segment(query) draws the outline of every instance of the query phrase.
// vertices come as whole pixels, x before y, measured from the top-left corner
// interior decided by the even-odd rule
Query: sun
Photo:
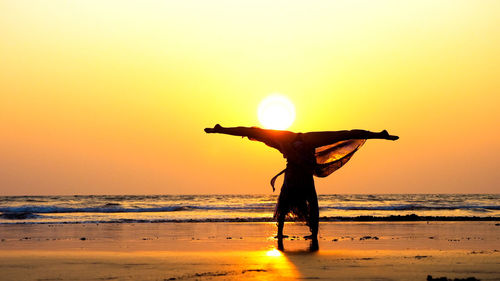
[[[279,94],[271,94],[265,98],[261,101],[258,107],[258,118],[263,127],[267,129],[285,130],[291,126],[295,119],[295,108],[293,104],[286,96]]]

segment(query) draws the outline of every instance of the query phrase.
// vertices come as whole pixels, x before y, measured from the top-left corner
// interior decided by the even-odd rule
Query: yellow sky
[[[498,167],[500,154],[499,128],[500,120],[500,1],[124,1],[30,1],[14,0],[0,2],[0,195],[29,194],[123,194],[270,193],[269,179],[284,167],[285,162],[279,153],[264,145],[235,137],[203,134],[203,128],[220,123],[225,126],[258,126],[257,105],[267,95],[278,92],[288,96],[295,104],[297,117],[290,130],[299,131],[352,129],[387,130],[402,137],[398,142],[370,140],[346,166],[327,178],[315,181],[319,193],[499,193]]]

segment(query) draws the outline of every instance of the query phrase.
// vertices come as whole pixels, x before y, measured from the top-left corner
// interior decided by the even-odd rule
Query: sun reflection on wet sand
[[[266,270],[268,274],[258,274],[259,280],[276,280],[276,276],[279,276],[279,280],[294,280],[299,277],[299,273],[296,268],[289,260],[285,254],[276,248],[273,248],[263,252],[255,252],[256,263],[260,265],[260,267]]]
[[[282,256],[282,254],[279,250],[275,249],[273,249],[266,252],[266,254],[267,256],[272,257],[277,257]]]

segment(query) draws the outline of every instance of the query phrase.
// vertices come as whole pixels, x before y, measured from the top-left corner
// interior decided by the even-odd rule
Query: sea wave
[[[117,224],[122,223],[198,223],[221,222],[226,222],[230,223],[237,222],[248,222],[252,223],[267,222],[275,222],[275,219],[271,217],[250,217],[238,218],[211,218],[189,219],[128,219],[124,218],[120,219],[98,220],[64,221],[34,221],[0,222],[0,225],[25,224],[100,224],[113,223]],[[321,222],[405,222],[438,221],[485,221],[498,222],[500,221],[500,217],[457,216],[420,216],[413,214],[408,215],[374,216],[341,217],[341,216],[330,217],[324,216],[319,218]],[[292,218],[288,218],[287,221],[298,221]],[[500,226],[500,223],[495,223],[495,226]]]
[[[131,213],[170,212],[204,210],[236,211],[251,212],[255,212],[270,211],[274,209],[274,203],[270,203],[230,206],[222,206],[218,205],[206,206],[182,205],[175,205],[152,207],[138,207],[140,206],[125,207],[118,203],[106,203],[106,204],[93,207],[72,207],[58,206],[36,205],[29,205],[6,207],[0,207],[0,212],[6,214],[21,214],[25,213],[38,214],[61,213]],[[369,211],[420,211],[425,210],[429,211],[436,210],[467,210],[479,212],[487,212],[490,210],[500,210],[500,206],[496,205],[473,205],[451,206],[438,206],[412,205],[395,205],[373,206],[342,206],[334,205],[320,206],[320,210],[326,210]]]
[[[323,209],[353,210],[366,210],[389,211],[395,211],[428,210],[500,210],[500,206],[496,205],[473,205],[451,206],[437,206],[415,205],[399,205],[377,206],[322,206]]]
[[[7,213],[82,213],[123,213],[132,212],[136,213],[141,212],[170,212],[196,210],[215,210],[248,211],[270,210],[275,207],[265,205],[243,206],[182,206],[177,205],[173,206],[149,207],[123,207],[119,204],[111,204],[109,203],[102,206],[94,207],[72,207],[50,206],[34,206],[30,205],[11,207],[0,207],[0,212]]]
[[[94,207],[71,207],[49,206],[24,206],[8,207],[0,208],[0,212],[5,213],[73,213],[112,213],[135,212],[172,212],[186,210],[188,210],[192,207],[188,206],[168,206],[162,207],[140,208],[131,208],[119,207],[119,205],[104,205],[106,206]]]
[[[36,214],[29,212],[8,212],[4,213],[1,213],[0,216],[1,219],[12,220],[17,220],[32,219],[36,219],[44,217],[44,216]]]

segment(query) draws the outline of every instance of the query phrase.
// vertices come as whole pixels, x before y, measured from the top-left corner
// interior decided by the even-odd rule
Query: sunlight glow
[[[261,124],[267,129],[285,130],[291,126],[295,119],[295,108],[292,102],[288,98],[283,95],[279,94],[272,94],[264,99],[258,106],[258,117]]]
[[[202,129],[220,123],[224,126],[256,126],[304,132],[312,131],[362,129],[378,131],[384,129],[402,137],[398,142],[372,141],[377,148],[365,148],[347,168],[317,183],[318,192],[324,193],[499,193],[500,178],[496,173],[500,148],[499,120],[500,32],[500,1],[313,1],[140,1],[124,0],[46,1],[14,0],[0,2],[0,85],[0,184],[0,195],[110,194],[252,194],[265,182],[262,177],[283,163],[276,151],[256,143],[248,144],[234,137],[206,135]],[[256,107],[268,96],[279,93],[293,102],[295,109],[283,109],[286,121],[276,121],[272,110]],[[474,151],[475,168],[463,164],[463,150]],[[442,139],[453,139],[453,145],[443,149]],[[415,170],[412,166],[425,176],[415,180]],[[377,165],[377,157],[384,157],[383,165]],[[335,186],[350,186],[340,190]]]
[[[266,252],[266,254],[267,256],[272,257],[278,257],[282,256],[282,254],[279,250],[275,249],[273,249]]]
[[[282,252],[275,248],[271,248],[263,251],[255,251],[253,255],[251,253],[253,252],[247,252],[242,255],[253,260],[253,264],[259,264],[260,268],[262,268],[268,271],[280,272],[280,279],[287,280],[296,280],[302,276],[294,264],[290,261],[286,254]],[[258,280],[275,280],[275,277],[268,275],[258,275]]]

